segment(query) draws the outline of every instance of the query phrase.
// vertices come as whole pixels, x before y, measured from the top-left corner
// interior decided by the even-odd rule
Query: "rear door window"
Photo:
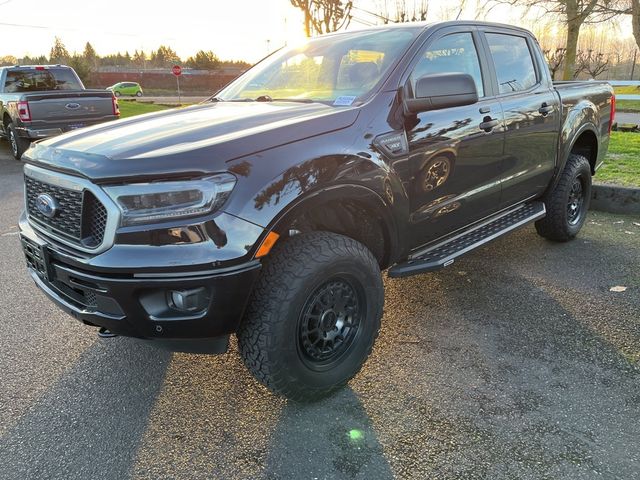
[[[525,37],[507,34],[487,33],[486,36],[496,71],[500,94],[504,94],[527,90],[532,87],[538,82],[533,59]]]
[[[21,70],[13,69],[7,71],[4,88],[5,92],[12,93],[60,90],[81,90],[82,86],[74,74],[72,70],[65,68],[59,68],[55,69],[42,69],[44,70],[28,69]]]

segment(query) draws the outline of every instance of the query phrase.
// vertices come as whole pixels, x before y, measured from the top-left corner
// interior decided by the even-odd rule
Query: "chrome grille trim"
[[[115,233],[120,222],[120,210],[106,193],[98,186],[86,179],[56,172],[27,164],[24,168],[25,176],[50,185],[78,192],[88,191],[107,209],[107,216],[102,243],[90,248],[77,243],[44,228],[41,224],[30,217],[27,205],[28,198],[25,184],[24,197],[26,214],[31,226],[42,234],[74,249],[89,253],[96,254],[103,252],[112,247],[115,240]]]

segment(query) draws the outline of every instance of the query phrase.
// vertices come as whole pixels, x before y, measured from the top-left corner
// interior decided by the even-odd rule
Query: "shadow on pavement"
[[[119,339],[112,343],[97,342],[87,349],[77,362],[3,437],[0,449],[0,477],[23,480],[36,478],[49,479],[125,479],[135,456],[136,448],[144,432],[147,419],[163,382],[170,353],[154,350],[150,355],[150,347],[130,339]]]
[[[347,387],[331,397],[317,404],[303,405],[290,402],[283,409],[278,423],[272,433],[266,462],[265,477],[271,479],[343,479],[389,479],[393,476],[370,419],[360,400],[351,388]]]

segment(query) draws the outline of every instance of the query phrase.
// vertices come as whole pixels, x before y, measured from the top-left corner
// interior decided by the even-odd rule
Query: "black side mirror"
[[[474,79],[469,74],[459,73],[438,73],[440,74],[425,75],[417,80],[414,94],[414,98],[409,98],[405,99],[406,110],[410,113],[415,114],[426,111],[458,106],[474,104],[478,101],[478,95]]]

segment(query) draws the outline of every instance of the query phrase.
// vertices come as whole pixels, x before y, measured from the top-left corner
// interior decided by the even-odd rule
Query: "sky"
[[[173,1],[139,0],[0,0],[0,38],[5,39],[0,45],[0,56],[11,55],[16,56],[48,54],[55,37],[60,37],[69,50],[81,52],[89,40],[100,55],[142,49],[148,52],[162,44],[170,46],[184,59],[201,49],[214,51],[221,59],[255,62],[270,52],[288,43],[296,43],[304,38],[302,14],[286,0],[187,0]],[[379,12],[382,0],[356,0],[353,19],[349,29],[363,28],[377,20],[364,10]],[[435,20],[455,17],[456,11],[446,6],[452,4],[446,0],[429,0],[429,18]],[[532,27],[523,23],[520,15],[513,10],[493,9],[484,19]],[[465,19],[473,18],[477,10],[475,2],[469,1],[460,18]],[[622,35],[630,35],[631,31],[626,20],[622,22]]]

